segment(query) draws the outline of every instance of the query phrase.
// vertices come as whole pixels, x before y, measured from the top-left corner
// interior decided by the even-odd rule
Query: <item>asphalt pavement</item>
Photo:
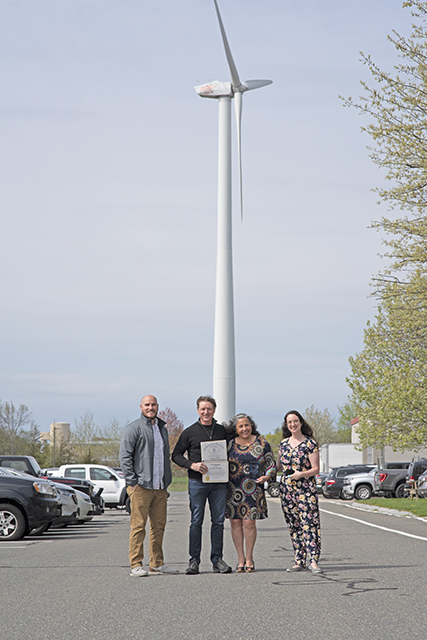
[[[416,519],[354,509],[352,503],[321,499],[322,553],[319,564],[325,572],[316,576],[309,572],[287,573],[285,569],[293,564],[293,551],[278,499],[268,499],[269,518],[258,522],[258,538],[255,549],[255,572],[251,574],[213,574],[209,558],[209,515],[207,510],[204,529],[201,574],[187,577],[184,572],[188,562],[188,535],[189,515],[187,493],[174,491],[169,499],[168,520],[164,546],[166,563],[181,571],[175,575],[157,575],[139,578],[130,578],[127,553],[129,526],[129,515],[113,509],[84,525],[46,533],[39,537],[0,543],[0,636],[6,640],[48,639],[57,640],[121,640],[145,638],[152,640],[232,640],[291,639],[390,640],[396,638],[424,640],[427,635],[426,581],[427,555],[427,522]],[[234,569],[237,559],[226,522],[224,558]]]

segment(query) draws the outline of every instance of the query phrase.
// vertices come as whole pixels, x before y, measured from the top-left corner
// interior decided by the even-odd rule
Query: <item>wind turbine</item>
[[[194,87],[200,97],[217,99],[219,103],[218,189],[217,258],[214,344],[213,393],[218,405],[216,416],[219,422],[227,421],[236,414],[235,397],[236,389],[234,319],[232,247],[232,190],[231,177],[232,173],[231,152],[231,99],[235,100],[238,152],[241,219],[243,215],[241,144],[241,130],[242,96],[244,92],[262,87],[272,83],[272,80],[252,80],[241,82],[230,49],[217,1],[213,0],[215,7],[231,77],[231,83],[215,81],[211,83]]]

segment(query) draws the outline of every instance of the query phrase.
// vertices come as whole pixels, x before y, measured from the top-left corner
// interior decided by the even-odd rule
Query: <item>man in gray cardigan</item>
[[[164,421],[157,417],[158,407],[157,399],[151,395],[147,395],[142,398],[140,407],[142,412],[140,418],[126,426],[122,434],[120,450],[120,464],[126,480],[127,490],[131,503],[129,556],[132,578],[161,573],[177,573],[164,563],[162,543],[166,524],[168,486],[172,479],[169,449],[168,433]],[[149,570],[142,569],[143,547],[147,518],[150,520],[149,544]]]

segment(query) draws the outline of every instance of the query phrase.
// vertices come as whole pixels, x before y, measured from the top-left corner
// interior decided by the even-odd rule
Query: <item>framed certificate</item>
[[[226,440],[218,440],[216,441],[206,441],[201,443],[201,458],[208,468],[208,472],[202,475],[202,481],[206,483],[224,483],[228,481],[228,469],[227,448],[227,444]]]

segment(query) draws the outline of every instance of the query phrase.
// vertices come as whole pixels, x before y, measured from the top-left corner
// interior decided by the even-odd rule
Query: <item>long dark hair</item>
[[[287,426],[287,417],[292,414],[297,416],[301,422],[302,426],[300,431],[306,436],[314,439],[314,431],[312,427],[307,423],[303,417],[298,411],[294,410],[289,410],[285,416],[282,425],[282,434],[283,438],[287,438],[291,436],[291,432],[289,430]]]
[[[260,435],[257,429],[257,426],[252,417],[251,417],[244,413],[239,413],[232,418],[229,423],[225,425],[227,436],[227,440],[231,440],[233,438],[237,436],[236,426],[239,420],[243,418],[247,418],[251,426],[252,430],[252,435],[260,436]]]

